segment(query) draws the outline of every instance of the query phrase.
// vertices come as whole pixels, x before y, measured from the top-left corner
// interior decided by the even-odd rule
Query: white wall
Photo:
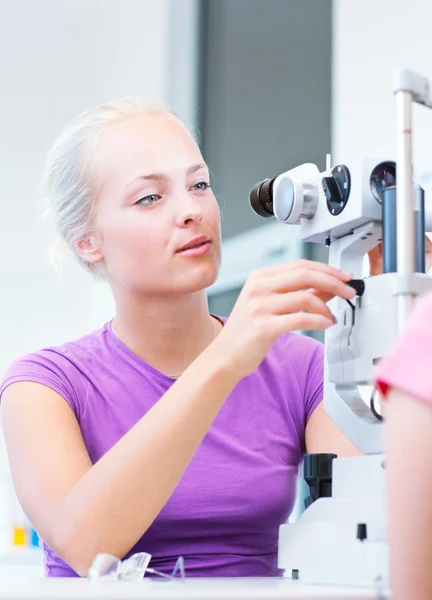
[[[52,226],[41,222],[42,192],[39,186],[46,152],[64,125],[79,112],[93,105],[122,96],[140,96],[168,104],[193,126],[196,107],[196,58],[197,0],[46,0],[0,0],[0,67],[1,79],[0,110],[0,274],[1,284],[0,307],[0,378],[13,359],[27,352],[78,337],[102,325],[113,313],[113,303],[107,287],[94,281],[71,259],[66,262],[60,282],[46,258],[53,233]],[[0,483],[7,464],[4,450],[0,446]]]
[[[163,102],[172,102],[187,119],[193,112],[193,99],[182,92],[181,72],[187,84],[191,79],[191,36],[187,24],[193,16],[193,2],[183,2],[186,22],[181,22],[177,3],[164,0],[0,0],[0,51],[2,90],[0,98],[0,270],[2,285],[0,324],[2,343],[0,347],[0,371],[2,375],[11,360],[24,352],[78,336],[100,325],[112,315],[113,306],[107,290],[94,282],[73,260],[68,263],[61,284],[47,261],[47,250],[52,237],[52,229],[37,222],[42,209],[39,185],[46,151],[64,125],[78,112],[97,103],[125,95],[139,95]],[[177,46],[170,35],[174,11],[177,31],[179,26],[188,42],[186,51],[177,36]],[[172,60],[176,53],[181,67],[176,68]],[[169,83],[174,72],[176,89]]]
[[[333,163],[343,162],[349,165],[358,163],[364,157],[387,156],[395,158],[395,101],[392,91],[393,68],[409,68],[432,79],[432,38],[431,34],[432,4],[429,0],[334,0],[333,83]],[[432,172],[431,154],[432,124],[432,111],[416,105],[413,112],[414,160],[416,170],[424,183],[427,173]]]
[[[95,285],[87,274],[70,260],[64,273],[63,284],[60,284],[46,258],[52,232],[36,222],[42,210],[42,194],[38,189],[46,151],[60,130],[75,114],[97,103],[124,95],[149,95],[163,102],[167,96],[166,66],[167,50],[164,42],[168,29],[168,0],[149,1],[131,0],[61,0],[1,0],[0,53],[2,64],[2,93],[0,97],[1,128],[0,135],[0,269],[2,284],[0,327],[3,342],[0,347],[0,369],[2,373],[12,358],[23,352],[78,336],[103,323],[111,313],[112,308],[108,293],[98,295],[98,308],[93,310],[93,294]]]

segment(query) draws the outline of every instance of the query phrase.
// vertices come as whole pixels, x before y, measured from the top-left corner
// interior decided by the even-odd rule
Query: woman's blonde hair
[[[76,251],[76,244],[91,233],[94,222],[95,203],[100,179],[97,175],[97,163],[98,147],[101,135],[109,124],[139,115],[158,116],[165,114],[174,114],[162,105],[137,99],[126,98],[97,106],[78,115],[64,130],[55,142],[48,155],[44,181],[47,196],[48,210],[53,217],[58,234],[50,249],[50,254],[54,264],[58,265],[62,245],[66,245],[74,253],[85,268],[98,278],[104,278],[104,263],[92,264],[81,258]]]

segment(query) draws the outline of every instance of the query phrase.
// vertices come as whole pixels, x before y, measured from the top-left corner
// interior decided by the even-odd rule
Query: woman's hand
[[[352,278],[352,274],[346,273],[325,264],[305,260],[301,260],[291,264],[255,271],[248,278],[239,296],[227,323],[215,342],[225,362],[229,361],[230,365],[240,377],[245,377],[256,369],[275,340],[284,333],[302,329],[311,330],[320,330],[328,328],[336,322],[325,302],[336,296],[348,299],[355,297],[355,291],[345,283]]]
[[[382,242],[368,253],[370,264],[370,276],[382,274],[383,270]],[[432,243],[430,239],[425,235],[426,255],[426,274],[432,266]]]

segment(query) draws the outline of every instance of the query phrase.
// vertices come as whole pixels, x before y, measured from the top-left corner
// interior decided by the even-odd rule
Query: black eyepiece
[[[255,213],[262,217],[267,218],[274,216],[273,207],[273,185],[275,178],[271,179],[266,179],[256,184],[250,192],[249,200],[252,208]]]

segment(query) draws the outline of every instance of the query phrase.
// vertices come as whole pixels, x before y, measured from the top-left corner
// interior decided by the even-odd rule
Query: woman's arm
[[[93,466],[86,450],[77,421],[69,405],[54,391],[40,384],[26,382],[10,384],[2,395],[2,419],[14,483],[23,508],[47,544],[80,575],[85,575],[97,552],[107,552],[122,558],[145,532],[169,498],[201,441],[236,382],[228,370],[208,352],[198,359],[147,414]]]
[[[392,600],[406,600],[410,598],[417,600],[432,600],[432,412],[432,405],[402,392],[394,390],[389,393],[386,417],[386,437],[390,566],[390,574],[393,592]]]
[[[276,339],[288,331],[325,328],[331,324],[331,316],[324,302],[303,291],[307,287],[321,290],[328,294],[351,298],[354,291],[344,283],[351,277],[329,266],[304,261],[255,272],[247,281],[223,330],[213,343],[196,359],[147,414],[92,467],[78,425],[70,407],[56,392],[36,383],[13,383],[2,394],[3,423],[12,473],[19,499],[31,521],[50,547],[79,574],[85,575],[96,554],[103,551],[122,558],[146,531],[170,497],[198,447],[229,394],[238,381],[254,371]]]
[[[329,416],[325,410],[323,401],[321,401],[310,416],[306,426],[306,451],[311,454],[320,453],[332,453],[340,457],[358,456],[362,454],[342,432]]]

